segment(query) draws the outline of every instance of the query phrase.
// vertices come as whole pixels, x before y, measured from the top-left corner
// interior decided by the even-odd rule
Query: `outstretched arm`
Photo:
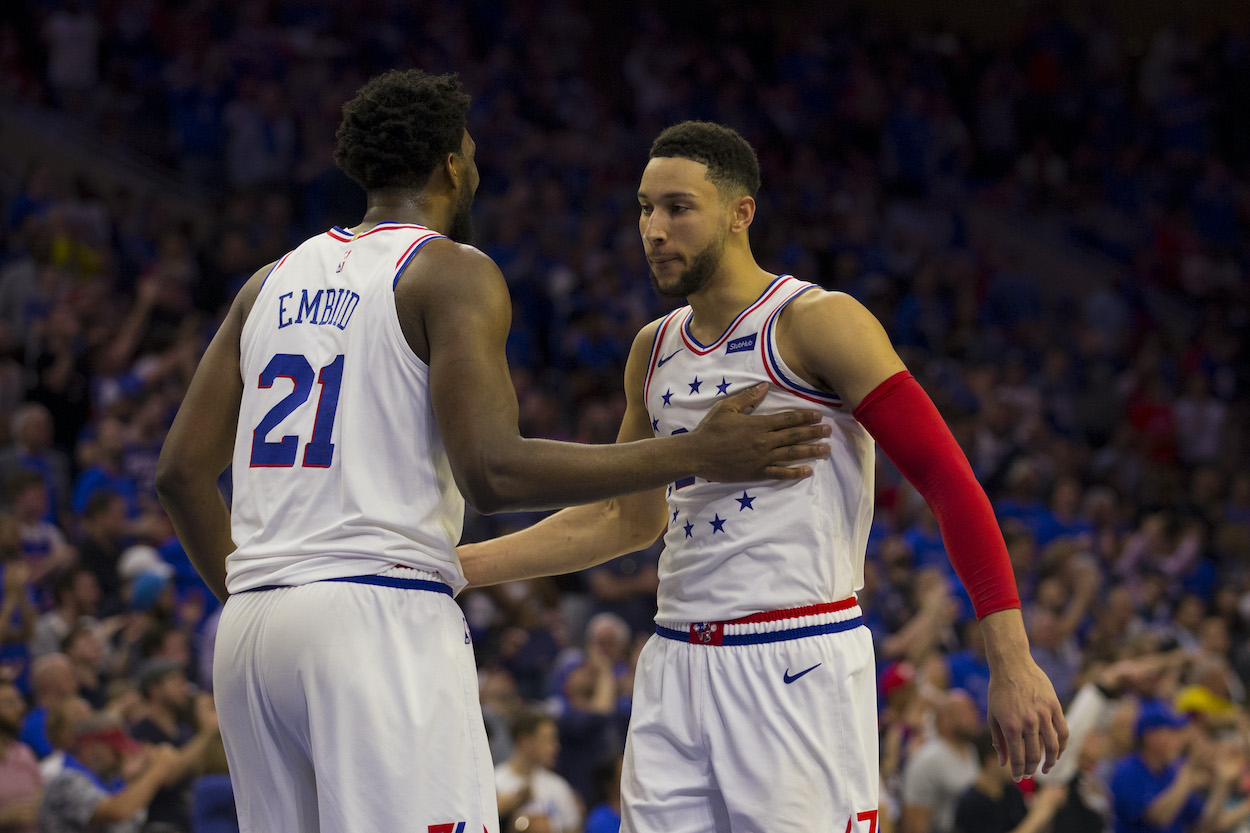
[[[522,531],[486,542],[461,546],[457,550],[468,584],[478,586],[581,570],[623,554],[645,548],[663,531],[666,517],[663,489],[657,488],[590,504],[565,509]],[[618,436],[617,443],[628,443],[653,437],[643,398],[645,368],[655,327],[653,323],[642,330],[635,339],[625,370],[626,410]]]
[[[899,470],[925,499],[938,521],[951,562],[971,597],[980,622],[991,670],[989,721],[1002,762],[1009,762],[1016,780],[1032,773],[1044,759],[1043,771],[1049,770],[1066,744],[1067,728],[1051,683],[1031,659],[1007,550],[990,504],[966,459],[934,405],[904,367],[879,323],[862,305],[843,293],[809,292],[792,302],[782,316],[778,343],[784,359],[803,377],[838,394]]]
[[[433,407],[458,487],[474,506],[484,512],[567,506],[653,488],[692,474],[712,480],[795,479],[809,475],[811,468],[787,464],[824,453],[825,448],[808,445],[824,436],[816,411],[800,411],[750,418],[741,413],[762,399],[763,389],[754,389],[713,409],[699,429],[679,436],[606,445],[588,445],[524,438],[518,433],[518,405],[506,362],[505,343],[511,320],[510,300],[503,277],[493,262],[478,250],[437,239],[408,267],[397,288],[396,301],[405,333],[418,355],[427,354]]]

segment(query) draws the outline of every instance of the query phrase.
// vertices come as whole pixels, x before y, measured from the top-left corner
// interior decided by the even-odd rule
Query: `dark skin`
[[[796,479],[811,475],[810,467],[791,464],[829,453],[821,439],[829,434],[816,412],[803,410],[758,417],[745,415],[764,397],[764,386],[746,391],[715,406],[697,430],[682,435],[613,445],[586,445],[525,438],[518,431],[518,405],[506,361],[505,342],[511,323],[510,301],[504,277],[491,259],[472,247],[441,239],[431,241],[403,272],[394,294],[402,331],[414,353],[429,365],[433,407],[458,487],[470,503],[483,513],[564,506],[649,490],[692,474],[709,480]],[[257,272],[242,289],[204,355],[162,449],[157,475],[157,492],[190,559],[218,599],[226,600],[225,557],[234,550],[228,510],[215,481],[231,461],[243,388],[240,372],[240,334],[272,263]],[[421,189],[388,189],[371,191],[365,217],[352,231],[358,234],[384,221],[418,224],[445,233],[479,183],[472,141],[466,131],[460,152],[449,153]]]

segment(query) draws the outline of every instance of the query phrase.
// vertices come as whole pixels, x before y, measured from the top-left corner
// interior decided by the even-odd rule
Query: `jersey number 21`
[[[302,467],[327,468],[331,464],[335,447],[330,440],[336,414],[345,358],[341,353],[321,369],[314,380],[314,371],[306,356],[279,352],[270,360],[260,375],[258,388],[270,389],[278,378],[289,378],[294,386],[291,392],[273,406],[254,429],[250,463],[251,467],[292,467],[295,463],[300,438],[296,435],[286,435],[276,442],[265,439],[275,427],[307,402],[314,384],[322,385],[317,403],[311,439],[304,446]]]

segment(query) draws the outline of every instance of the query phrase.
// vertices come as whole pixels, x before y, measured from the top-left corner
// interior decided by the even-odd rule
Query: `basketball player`
[[[815,463],[812,479],[729,485],[688,476],[654,491],[562,511],[519,533],[459,550],[467,578],[474,585],[579,569],[646,546],[663,533],[656,635],[646,644],[639,663],[622,779],[624,830],[642,833],[799,830],[872,832],[879,802],[873,646],[856,602],[873,505],[874,438],[935,511],[953,564],[973,600],[991,663],[989,719],[997,747],[1018,780],[1042,763],[1049,770],[1063,748],[1067,731],[1051,684],[1030,658],[1008,555],[987,499],[940,415],[898,358],[877,320],[851,297],[760,269],[748,244],[760,174],[753,150],[736,132],[710,123],[689,122],[667,129],[655,141],[639,187],[640,231],[657,292],[687,298],[690,304],[645,327],[635,339],[626,369],[627,410],[618,440],[628,442],[691,430],[714,404],[762,380],[771,384],[760,410],[815,406],[833,431],[831,457]]]
[[[498,830],[491,763],[478,702],[470,636],[451,595],[465,585],[454,551],[462,526],[464,496],[483,511],[549,506],[657,487],[678,477],[800,479],[812,469],[784,464],[825,454],[819,415],[810,409],[762,417],[743,416],[764,394],[755,388],[718,409],[688,434],[625,446],[592,446],[524,439],[517,434],[517,404],[504,355],[511,314],[505,281],[494,263],[468,244],[470,206],[478,181],[473,142],[464,127],[468,102],[454,76],[390,72],[367,83],[343,110],[335,161],[367,190],[367,211],[360,225],[318,234],[248,281],[204,355],[162,451],[158,490],[190,558],[213,591],[226,602],[217,634],[213,683],[243,831],[401,831],[473,833]],[[215,482],[233,462],[233,506],[228,511]]]

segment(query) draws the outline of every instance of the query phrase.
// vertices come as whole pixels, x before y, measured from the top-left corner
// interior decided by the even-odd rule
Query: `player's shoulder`
[[[830,317],[840,319],[855,318],[872,315],[855,297],[844,292],[825,289],[815,286],[809,289],[794,297],[787,306],[787,310],[790,315],[806,319],[819,317],[823,318]]]
[[[405,267],[396,284],[397,298],[402,300],[405,296],[420,295],[436,290],[440,296],[481,295],[487,293],[507,293],[506,283],[499,268],[489,256],[475,247],[442,237],[430,239],[415,258]]]

